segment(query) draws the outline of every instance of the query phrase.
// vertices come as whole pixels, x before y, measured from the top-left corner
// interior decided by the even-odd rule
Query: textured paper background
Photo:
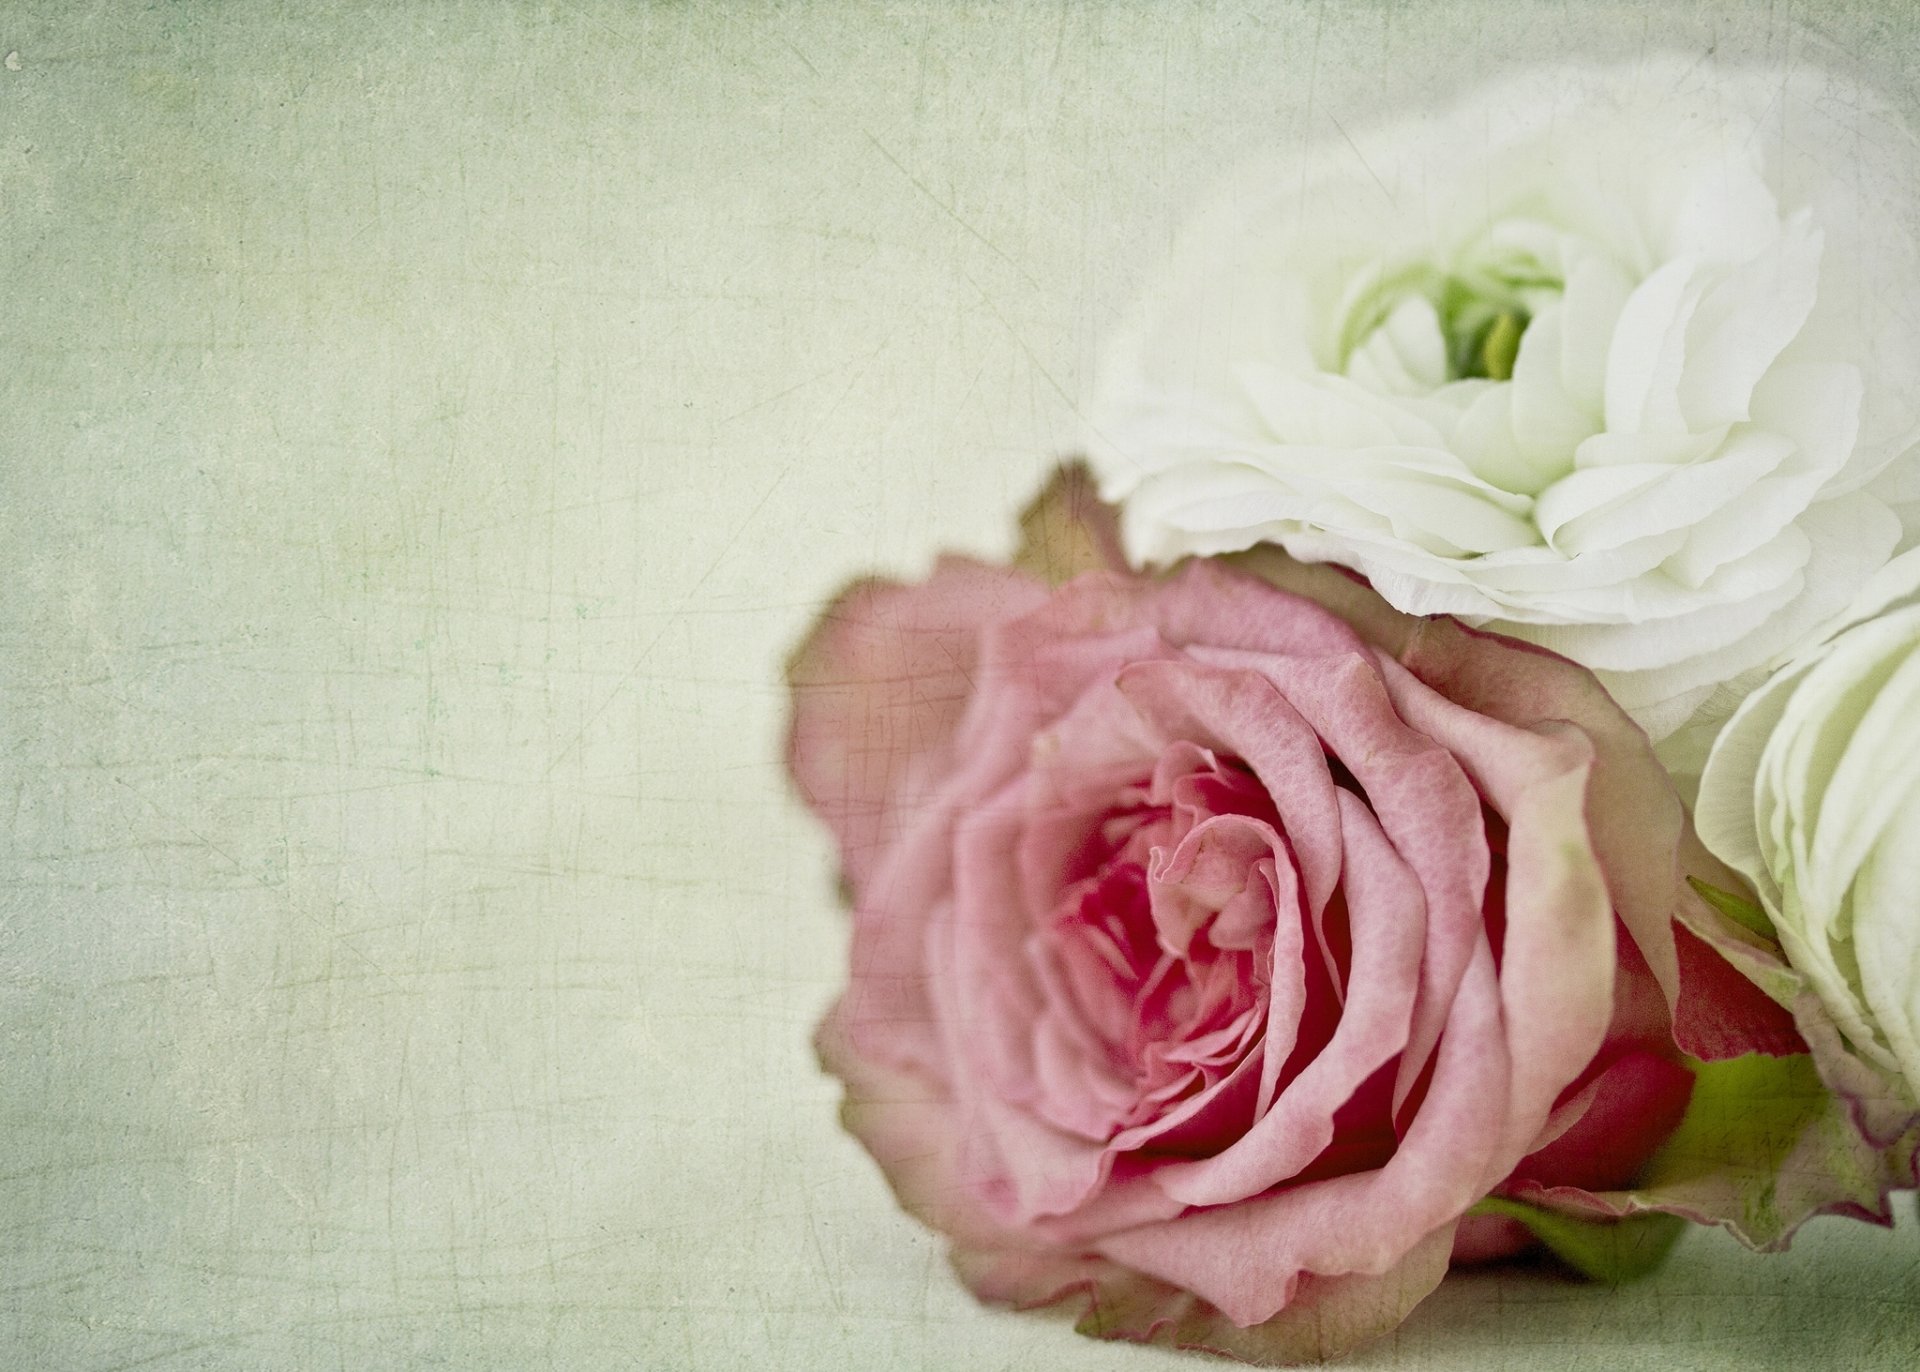
[[[1010,515],[1073,436],[1093,339],[1162,252],[1184,201],[1247,147],[1315,137],[1542,54],[1629,54],[1664,39],[1722,56],[1829,61],[1893,86],[1912,110],[1920,18],[1890,6],[1294,6],[348,7],[264,5],[0,6],[0,436],[0,1365],[12,1368],[1148,1368],[1180,1359],[1078,1340],[1058,1323],[977,1310],[835,1122],[806,1034],[834,991],[845,946],[827,847],[778,774],[779,660],[827,594],[858,569],[923,570],[937,546],[1004,552]],[[1658,1281],[1614,1294],[1510,1276],[1454,1282],[1362,1366],[1909,1367],[1920,1361],[1920,1243],[1907,1199],[1898,1231],[1816,1223],[1789,1256],[1761,1261],[1699,1234]]]

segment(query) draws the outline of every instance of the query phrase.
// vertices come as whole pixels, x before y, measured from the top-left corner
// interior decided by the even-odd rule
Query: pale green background
[[[828,594],[859,569],[922,570],[940,545],[1004,552],[1010,515],[1073,436],[1092,345],[1195,191],[1246,149],[1297,143],[1544,53],[1631,53],[1663,37],[1726,56],[1825,60],[1888,83],[1911,111],[1920,21],[1900,9],[1779,4],[1706,8],[1279,6],[694,8],[15,5],[1,10],[0,230],[0,1368],[1145,1369],[1194,1361],[1080,1340],[1055,1322],[977,1310],[837,1126],[806,1035],[835,990],[845,938],[825,839],[789,797],[775,761],[783,707],[777,662]],[[1788,1257],[1758,1260],[1700,1234],[1657,1281],[1615,1294],[1514,1277],[1456,1281],[1363,1366],[1910,1367],[1920,1360],[1920,1241],[1906,1200],[1899,1232],[1817,1223]]]

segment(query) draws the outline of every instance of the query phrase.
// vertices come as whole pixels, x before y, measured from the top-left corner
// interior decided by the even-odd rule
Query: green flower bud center
[[[1530,261],[1510,261],[1494,265],[1465,263],[1448,272],[1432,265],[1414,265],[1386,275],[1352,304],[1338,333],[1338,364],[1343,371],[1356,351],[1386,324],[1396,309],[1412,298],[1421,297],[1434,309],[1444,349],[1444,384],[1473,378],[1505,383],[1512,378],[1523,338],[1538,305],[1559,295],[1563,282]]]
[[[1530,318],[1524,311],[1510,309],[1497,311],[1483,326],[1470,330],[1447,330],[1452,375],[1457,378],[1483,378],[1495,381],[1505,381],[1511,378],[1521,338]]]

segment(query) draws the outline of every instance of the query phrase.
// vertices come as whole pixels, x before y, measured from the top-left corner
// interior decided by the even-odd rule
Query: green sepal
[[[1590,1279],[1611,1283],[1631,1281],[1652,1273],[1664,1263],[1688,1224],[1680,1216],[1648,1211],[1616,1219],[1586,1219],[1505,1197],[1489,1196],[1470,1208],[1468,1215],[1494,1215],[1512,1219],[1526,1226],[1558,1259]]]
[[[1019,516],[1020,544],[1011,566],[1050,586],[1058,586],[1084,573],[1095,571],[1126,572],[1128,567],[1119,532],[1116,511],[1099,499],[1096,484],[1086,463],[1076,460],[1061,464],[1042,491]]]
[[[1883,1188],[1877,1156],[1863,1145],[1844,1105],[1824,1086],[1810,1057],[1801,1054],[1782,1058],[1753,1054],[1717,1062],[1692,1063],[1696,1086],[1681,1125],[1653,1159],[1635,1192],[1640,1196],[1689,1202],[1729,1223],[1736,1234],[1760,1249],[1781,1246],[1800,1220],[1842,1198],[1865,1206]]]
[[[1713,886],[1693,876],[1687,876],[1688,883],[1697,894],[1712,907],[1747,930],[1776,944],[1780,941],[1771,920],[1763,909],[1738,895]]]

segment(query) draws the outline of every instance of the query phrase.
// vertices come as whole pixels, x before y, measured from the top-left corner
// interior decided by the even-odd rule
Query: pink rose
[[[1686,818],[1646,740],[1583,668],[1524,644],[1401,615],[1343,575],[1270,556],[1259,575],[1194,561],[1161,580],[1096,571],[1055,590],[1028,574],[948,558],[922,586],[860,583],[837,600],[795,659],[791,772],[838,839],[855,909],[851,984],[818,1032],[823,1062],[847,1084],[844,1116],[911,1210],[952,1239],[957,1268],[981,1297],[1029,1306],[1087,1294],[1094,1330],[1282,1361],[1332,1355],[1399,1322],[1456,1260],[1508,1253],[1532,1239],[1511,1217],[1466,1212],[1497,1190],[1577,1197],[1626,1185],[1681,1120],[1692,1086],[1674,1031],[1709,1055],[1802,1048],[1783,1013],[1729,1020],[1717,1002],[1746,986],[1673,921],[1688,892],[1678,865]]]

